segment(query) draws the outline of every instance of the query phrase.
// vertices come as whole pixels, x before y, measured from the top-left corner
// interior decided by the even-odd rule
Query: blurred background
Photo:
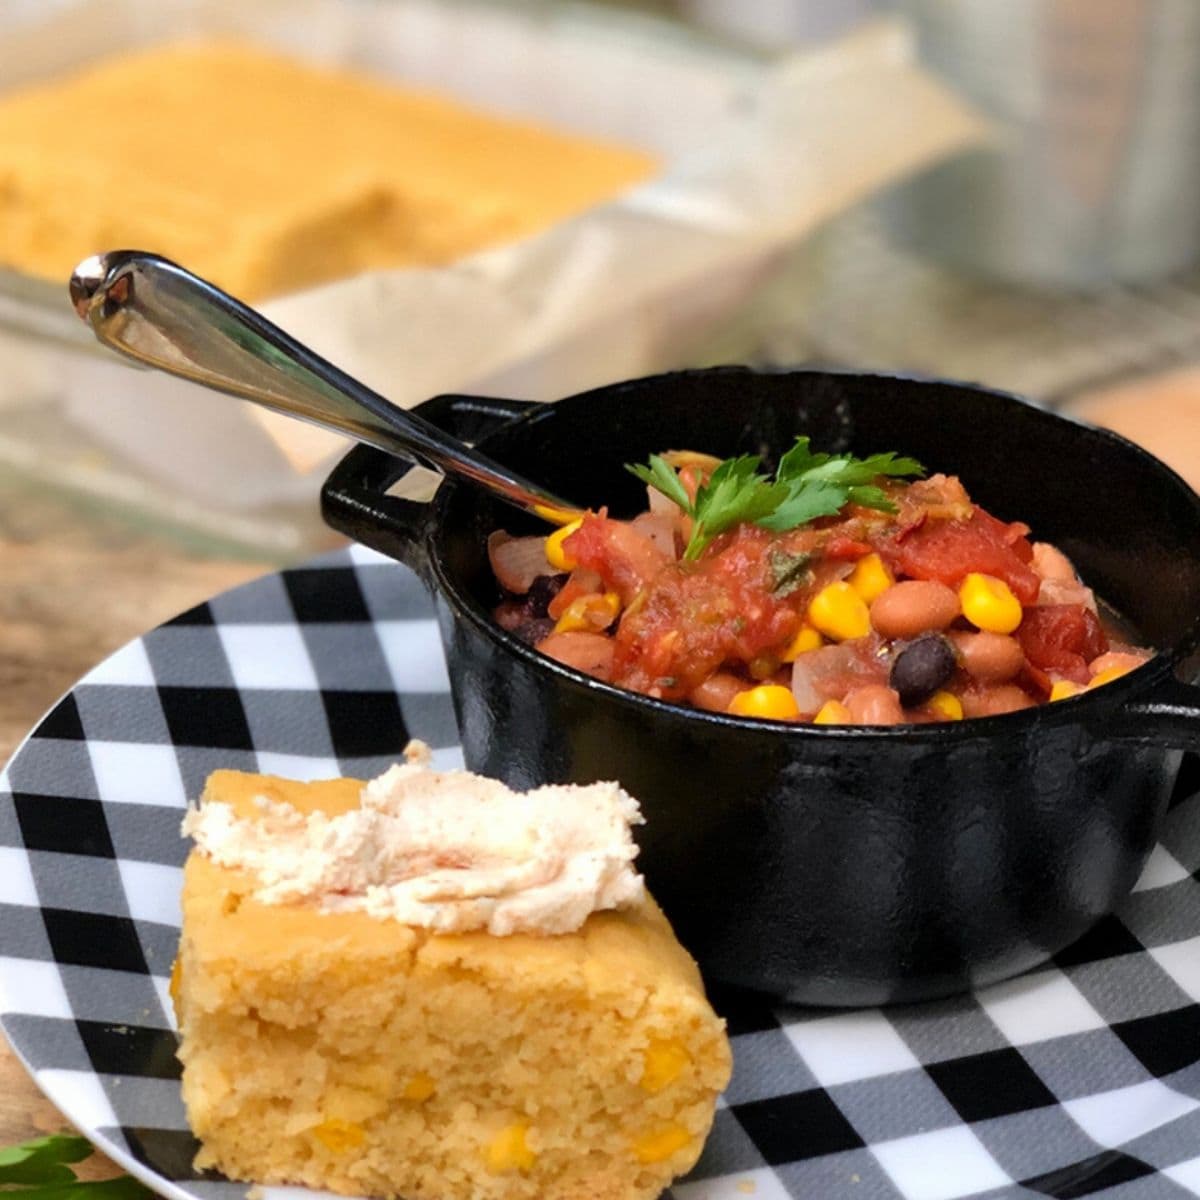
[[[341,449],[336,442],[103,358],[67,307],[64,278],[79,256],[123,242],[166,253],[263,305],[272,317],[401,404],[453,389],[551,399],[623,376],[734,360],[772,367],[817,363],[973,379],[1114,426],[1200,483],[1200,8],[1188,0],[310,0],[5,0],[0,6],[0,508],[10,540],[72,534],[142,539],[192,555],[287,563],[331,544],[316,515],[319,483]],[[616,154],[614,172],[569,197],[548,163],[560,150],[526,145],[520,196],[500,168],[508,122],[573,138],[571,154]],[[231,46],[295,65],[239,96]],[[208,67],[155,58],[156,48],[198,42],[221,46]],[[450,117],[411,104],[429,91],[467,107]],[[376,88],[406,95],[393,114]]]

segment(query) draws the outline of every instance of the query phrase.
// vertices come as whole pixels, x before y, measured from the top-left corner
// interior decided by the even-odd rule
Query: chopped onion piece
[[[655,545],[671,560],[678,559],[677,539],[676,535],[679,525],[678,518],[680,510],[672,506],[673,514],[652,512],[642,514],[632,520],[631,526]]]
[[[680,515],[681,511],[676,503],[654,487],[647,487],[648,505],[650,514],[657,516],[671,517],[676,518]]]
[[[556,570],[545,556],[545,538],[534,536],[514,538],[502,531],[495,531],[488,537],[487,549],[490,563],[497,580],[506,591],[520,595],[526,594],[534,581],[538,576],[555,574]]]
[[[1037,605],[1081,605],[1089,609],[1094,613],[1098,612],[1094,592],[1076,579],[1068,580],[1053,578],[1043,578],[1039,586]]]

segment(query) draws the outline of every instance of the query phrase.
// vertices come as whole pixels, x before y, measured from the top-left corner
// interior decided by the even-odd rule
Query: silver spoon
[[[101,343],[140,363],[352,437],[390,453],[396,453],[447,474],[463,477],[492,491],[518,507],[559,525],[577,518],[582,510],[519,476],[421,418],[397,406],[311,351],[251,308],[164,257],[137,251],[115,251],[87,258],[75,269],[69,284],[73,306]]]

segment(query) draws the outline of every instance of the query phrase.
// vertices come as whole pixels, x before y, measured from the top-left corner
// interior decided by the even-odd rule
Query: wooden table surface
[[[48,496],[27,493],[10,482],[0,484],[0,698],[0,761],[6,761],[19,741],[58,696],[111,651],[150,627],[222,590],[272,569],[269,565],[193,559],[168,542],[132,532],[117,521],[91,515],[81,519],[78,511]],[[64,1119],[42,1096],[0,1036],[0,1147],[68,1127]],[[98,1157],[82,1165],[81,1174],[100,1178],[116,1169]]]

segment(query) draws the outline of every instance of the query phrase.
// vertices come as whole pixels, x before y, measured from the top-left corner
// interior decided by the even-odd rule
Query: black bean
[[[516,636],[529,645],[534,646],[546,637],[553,631],[555,622],[547,617],[530,619],[525,621],[514,630]]]
[[[529,620],[523,598],[504,599],[495,609],[493,613],[494,618],[501,627],[509,631],[516,631],[522,623]]]
[[[932,633],[920,636],[902,649],[894,660],[889,677],[889,685],[898,692],[902,705],[908,709],[924,702],[949,680],[956,668],[955,654],[948,640],[940,634]]]
[[[526,608],[530,618],[545,618],[548,614],[548,606],[568,579],[568,574],[538,575],[531,585],[526,597]]]

